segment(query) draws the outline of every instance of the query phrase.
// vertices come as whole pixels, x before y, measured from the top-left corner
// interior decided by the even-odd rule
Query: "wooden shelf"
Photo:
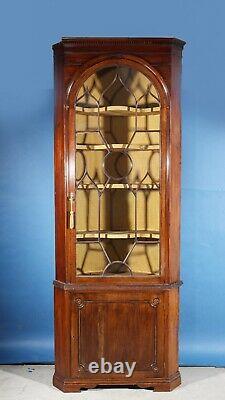
[[[136,116],[158,115],[160,114],[160,110],[153,111],[155,107],[159,108],[159,106],[156,102],[155,105],[151,107],[145,108],[140,108],[130,107],[120,106],[100,107],[99,110],[96,106],[95,108],[89,107],[91,108],[85,107],[75,107],[75,111],[77,115],[96,116],[119,116],[123,117]]]
[[[131,277],[135,278],[135,277],[152,276],[159,276],[159,273],[157,272],[154,273],[150,271],[148,272],[143,272],[139,271],[141,272],[133,272],[132,275],[129,273],[114,273],[108,274],[110,273],[104,274],[104,277]],[[78,277],[87,276],[96,276],[94,277],[100,276],[101,278],[102,274],[102,271],[98,272],[92,271],[83,272],[81,273],[79,269],[77,269],[78,273],[77,274]]]
[[[103,135],[111,134],[110,131],[106,131],[103,129],[94,129],[88,128],[90,129],[80,130],[75,130],[75,134],[78,135],[86,135],[91,133],[95,133],[97,134],[101,132],[105,134]],[[145,134],[148,133],[159,133],[161,132],[160,129],[138,129],[134,132],[139,133]]]
[[[100,231],[100,239],[135,239],[135,232],[133,231]],[[158,231],[144,231],[140,230],[138,231],[137,232],[137,236],[138,242],[145,242],[155,244],[159,243],[160,239],[160,235]],[[97,231],[77,231],[76,236],[77,240],[80,241],[86,242],[91,241],[96,241],[96,239],[98,239],[99,232]]]
[[[127,144],[108,144],[108,147],[104,144],[78,144],[76,146],[77,151],[78,150],[100,150],[100,151],[104,150],[108,150],[108,149],[116,151],[122,151],[126,150],[127,151],[142,151],[155,150],[159,150],[160,148],[159,144],[154,144],[144,145],[138,144],[140,145],[131,145],[127,148]]]
[[[160,189],[160,185],[158,184],[152,183],[154,184],[140,184],[136,183],[132,184],[122,183],[109,183],[105,185],[103,184],[95,184],[97,185],[91,184],[79,184],[77,187],[77,189],[82,190],[95,190],[100,189],[98,190],[108,189],[112,189],[131,190],[158,190]]]

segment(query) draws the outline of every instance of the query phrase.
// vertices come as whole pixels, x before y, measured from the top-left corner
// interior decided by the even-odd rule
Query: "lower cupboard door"
[[[71,358],[72,376],[86,377],[97,380],[118,380],[154,377],[158,377],[163,376],[164,354],[164,317],[163,296],[157,295],[148,300],[125,300],[127,301],[119,300],[116,301],[75,298],[73,302],[71,341]]]

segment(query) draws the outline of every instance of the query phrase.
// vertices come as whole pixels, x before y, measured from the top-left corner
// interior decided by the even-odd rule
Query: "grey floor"
[[[149,390],[137,389],[95,389],[73,394],[64,394],[52,386],[52,378],[54,366],[33,365],[27,366],[0,366],[0,400],[39,400],[84,399],[97,400],[104,399],[115,400],[119,398],[123,400],[153,399],[158,400],[174,399],[179,400],[225,400],[225,369],[221,368],[189,368],[191,367],[181,368],[182,386],[169,393],[155,393]]]

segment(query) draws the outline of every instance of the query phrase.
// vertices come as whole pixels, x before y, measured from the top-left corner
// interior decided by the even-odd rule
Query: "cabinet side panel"
[[[171,89],[171,115],[170,138],[170,166],[169,189],[169,197],[170,195],[169,206],[170,221],[169,228],[169,270],[169,282],[175,282],[179,281],[180,253],[180,196],[181,174],[181,123],[180,100],[180,89],[181,67],[181,55],[174,54],[172,57],[171,82],[172,80]]]
[[[179,289],[173,289],[165,292],[165,328],[166,332],[165,339],[165,357],[166,363],[165,361],[166,375],[168,376],[172,376],[177,373],[179,367],[178,362],[178,339],[179,317]]]
[[[56,288],[55,288],[54,293],[54,298],[55,302],[54,306],[55,308],[55,372],[58,377],[65,377],[70,376],[70,339],[71,335],[70,310],[71,310],[70,303],[70,296],[69,292]]]
[[[56,266],[56,280],[65,281],[66,273],[66,258],[65,231],[66,227],[65,214],[65,164],[64,159],[65,155],[64,136],[64,108],[63,101],[64,103],[63,74],[63,54],[56,52],[54,55],[54,65],[55,105],[54,130],[55,131],[54,150],[55,180],[55,244]]]

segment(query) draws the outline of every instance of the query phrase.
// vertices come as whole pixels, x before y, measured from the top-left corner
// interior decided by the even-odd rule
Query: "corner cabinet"
[[[178,367],[178,327],[180,278],[179,265],[181,125],[180,120],[180,82],[182,49],[185,43],[176,38],[63,38],[61,42],[53,46],[55,69],[55,191],[56,237],[55,324],[55,364],[54,385],[65,392],[79,391],[83,388],[102,387],[112,385],[133,385],[158,391],[170,391],[181,383]],[[126,366],[135,365],[132,374],[128,373]]]

